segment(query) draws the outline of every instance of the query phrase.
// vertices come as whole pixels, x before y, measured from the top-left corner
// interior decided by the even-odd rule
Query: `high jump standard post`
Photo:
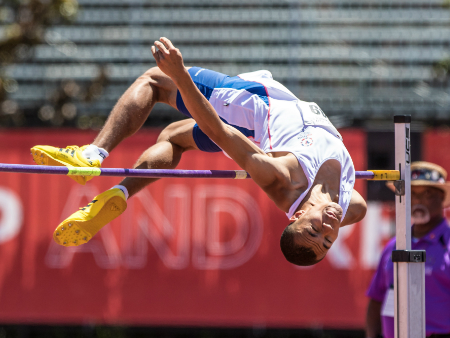
[[[426,334],[425,325],[425,263],[426,255],[424,250],[411,250],[411,171],[410,167],[411,157],[410,128],[411,115],[395,115],[394,119],[395,129],[395,159],[396,167],[400,172],[400,180],[394,182],[396,193],[395,201],[396,205],[396,249],[392,253],[392,260],[394,264],[394,304],[395,338],[424,338]]]

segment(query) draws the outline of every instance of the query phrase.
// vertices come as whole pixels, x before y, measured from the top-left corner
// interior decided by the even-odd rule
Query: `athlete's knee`
[[[159,68],[157,67],[152,67],[146,71],[139,77],[142,78],[143,78],[147,80],[157,81],[159,76],[161,76],[161,72]]]
[[[177,86],[173,83],[172,79],[165,74],[157,67],[154,67],[149,69],[143,74],[137,80],[140,84],[151,87],[153,92],[153,97],[159,102],[170,104],[176,94],[177,90]]]
[[[170,142],[173,146],[178,148],[184,151],[192,149],[196,149],[195,143],[192,136],[192,128],[195,122],[190,120],[182,120],[180,121],[174,122],[169,125],[165,128],[163,130],[158,137],[157,143],[164,142]]]
[[[172,125],[175,123],[173,123],[169,125],[162,130],[157,139],[157,143],[168,141],[169,143],[171,139],[175,134],[176,132],[176,128]]]

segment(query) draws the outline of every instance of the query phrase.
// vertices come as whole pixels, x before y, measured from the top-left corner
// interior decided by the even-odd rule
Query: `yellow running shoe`
[[[64,165],[70,167],[94,167],[101,168],[101,163],[97,160],[91,160],[84,157],[82,153],[87,146],[77,147],[79,146],[69,146],[65,148],[58,148],[50,146],[42,146],[38,145],[31,148],[31,152],[34,162],[39,165],[58,166]],[[78,176],[70,175],[69,177],[73,179],[80,184],[85,185],[87,181],[91,180],[94,176]]]
[[[126,198],[122,190],[115,188],[106,191],[95,197],[87,206],[80,209],[58,225],[54,232],[53,237],[56,243],[65,246],[77,246],[88,242],[100,229],[123,213],[127,207]]]

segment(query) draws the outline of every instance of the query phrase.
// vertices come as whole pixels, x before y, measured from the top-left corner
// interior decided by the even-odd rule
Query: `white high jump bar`
[[[426,334],[425,325],[425,262],[426,256],[424,250],[411,250],[411,171],[410,167],[411,159],[410,127],[411,115],[395,115],[394,119],[395,129],[395,159],[396,167],[400,172],[400,180],[394,182],[396,189],[395,203],[396,207],[396,249],[392,254],[392,260],[394,264],[394,304],[395,338],[424,338]]]

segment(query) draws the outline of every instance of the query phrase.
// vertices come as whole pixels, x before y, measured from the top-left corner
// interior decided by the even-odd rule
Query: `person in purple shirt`
[[[444,208],[450,205],[450,182],[446,182],[447,172],[440,166],[427,162],[412,162],[411,167],[411,200],[413,225],[412,230],[412,250],[426,250],[425,275],[426,337],[450,337],[450,225],[444,217]],[[368,306],[366,320],[366,338],[382,337],[387,338],[394,338],[394,316],[393,271],[393,263],[390,256],[395,247],[395,238],[392,238],[384,249],[376,272],[368,289],[367,294],[370,299]]]

